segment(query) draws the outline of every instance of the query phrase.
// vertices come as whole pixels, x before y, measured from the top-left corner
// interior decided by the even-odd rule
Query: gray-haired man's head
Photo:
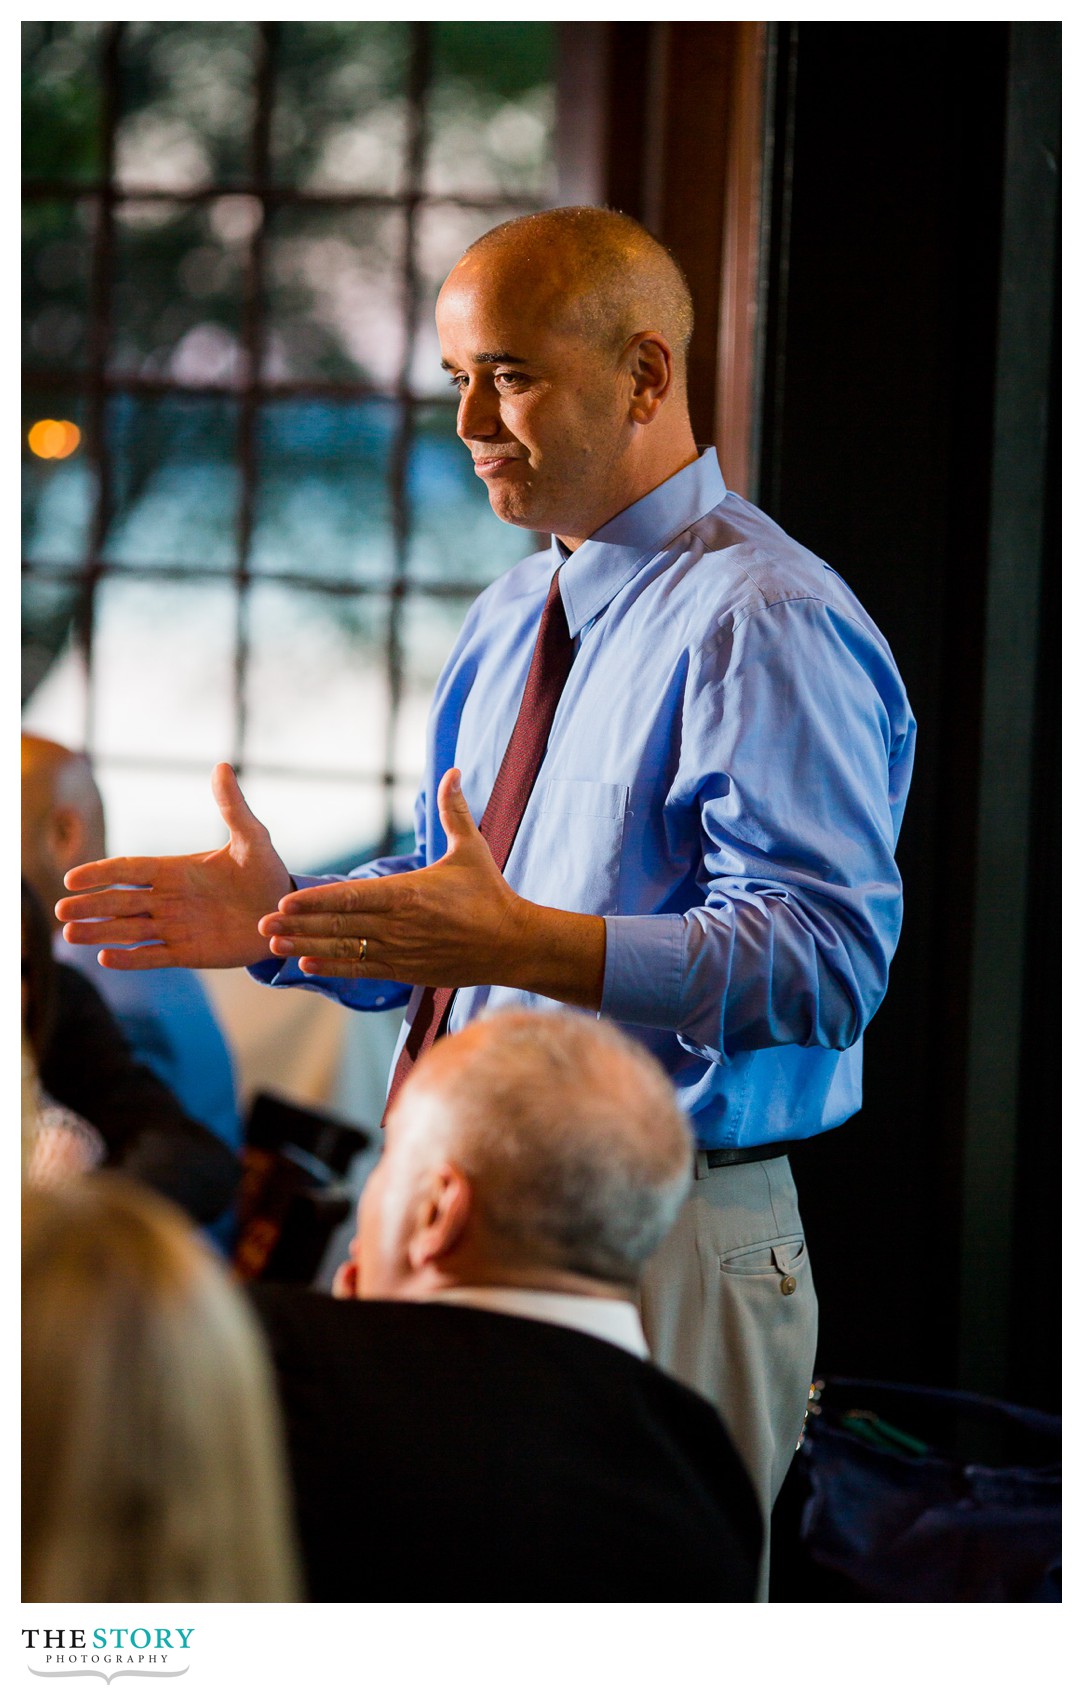
[[[670,1227],[689,1189],[693,1148],[690,1132],[669,1082],[653,1057],[607,1022],[573,1014],[508,1011],[478,1022],[439,1043],[413,1070],[389,1117],[386,1148],[361,1198],[356,1289],[362,1297],[418,1297],[451,1285],[510,1284],[573,1291],[628,1290]]]

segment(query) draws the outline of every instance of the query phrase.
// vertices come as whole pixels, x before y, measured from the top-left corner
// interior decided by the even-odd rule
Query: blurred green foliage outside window
[[[130,851],[197,846],[216,825],[205,787],[209,763],[232,758],[288,857],[314,867],[408,832],[430,689],[473,593],[531,547],[531,538],[496,522],[453,429],[454,404],[440,369],[431,311],[441,280],[468,242],[500,220],[553,202],[553,26],[540,23],[23,23],[24,705],[31,728],[89,748],[100,773],[115,841]],[[49,419],[77,426],[79,446],[57,459],[34,452],[32,430]]]

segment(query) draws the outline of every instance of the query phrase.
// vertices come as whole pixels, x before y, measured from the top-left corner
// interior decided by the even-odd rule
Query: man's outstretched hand
[[[459,985],[506,983],[503,976],[518,947],[526,905],[505,882],[473,819],[459,785],[459,770],[451,769],[441,780],[437,802],[448,845],[444,857],[423,871],[310,887],[283,898],[276,913],[267,915],[259,922],[268,954],[299,957],[302,972],[341,977],[365,976],[414,984]],[[359,955],[360,937],[367,939],[364,962]]]
[[[82,894],[62,899],[55,908],[69,943],[100,946],[99,961],[108,968],[131,970],[176,966],[207,968],[250,965],[271,954],[256,925],[291,887],[290,877],[264,828],[247,806],[231,766],[222,762],[212,773],[212,792],[230,836],[227,845],[210,852],[168,857],[115,857],[74,867],[64,876],[68,890]]]
[[[302,973],[347,978],[370,978],[415,984],[452,987],[492,984],[517,987],[596,1010],[601,1002],[605,949],[605,925],[599,917],[546,909],[520,898],[506,882],[474,820],[462,792],[458,769],[449,769],[440,782],[437,801],[448,849],[442,859],[419,871],[315,886],[289,894],[259,922],[270,955],[298,958]]]

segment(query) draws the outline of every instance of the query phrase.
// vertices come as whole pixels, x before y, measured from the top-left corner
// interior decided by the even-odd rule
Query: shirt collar
[[[714,509],[727,493],[714,448],[709,446],[691,463],[610,520],[570,555],[553,536],[551,547],[553,570],[561,566],[561,593],[570,633],[574,637],[603,609],[643,565],[702,516]]]
[[[495,1286],[448,1288],[428,1296],[426,1302],[444,1302],[528,1317],[585,1332],[622,1348],[643,1359],[648,1358],[648,1349],[637,1310],[630,1301],[551,1291]]]

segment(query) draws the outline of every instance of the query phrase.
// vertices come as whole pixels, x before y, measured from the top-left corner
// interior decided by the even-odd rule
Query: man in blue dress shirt
[[[153,890],[109,898],[112,924],[93,924],[103,898],[71,897],[58,906],[72,940],[147,947],[103,952],[108,967],[245,964],[270,985],[307,985],[359,1009],[406,1005],[409,1022],[427,985],[459,987],[448,1018],[452,1032],[489,1008],[559,1002],[601,1012],[629,1030],[662,1061],[694,1126],[699,1148],[694,1195],[642,1288],[643,1321],[657,1361],[717,1401],[767,1508],[778,1491],[800,1431],[815,1348],[816,1302],[786,1150],[851,1116],[860,1104],[861,1033],[883,996],[902,914],[894,850],[913,761],[914,721],[887,644],[849,589],[830,569],[724,484],[713,450],[698,450],[689,423],[684,367],[693,318],[686,284],[672,259],[635,221],[598,209],[572,207],[510,221],[476,242],[450,274],[436,306],[443,362],[460,396],[457,429],[501,519],[554,538],[487,589],[473,606],[436,689],[412,855],[375,861],[340,881],[292,881],[224,764],[212,781],[231,842],[207,856],[97,863],[69,875],[70,890],[129,880]],[[547,751],[502,875],[477,829],[519,709],[545,597],[555,572],[575,654],[549,733]]]

